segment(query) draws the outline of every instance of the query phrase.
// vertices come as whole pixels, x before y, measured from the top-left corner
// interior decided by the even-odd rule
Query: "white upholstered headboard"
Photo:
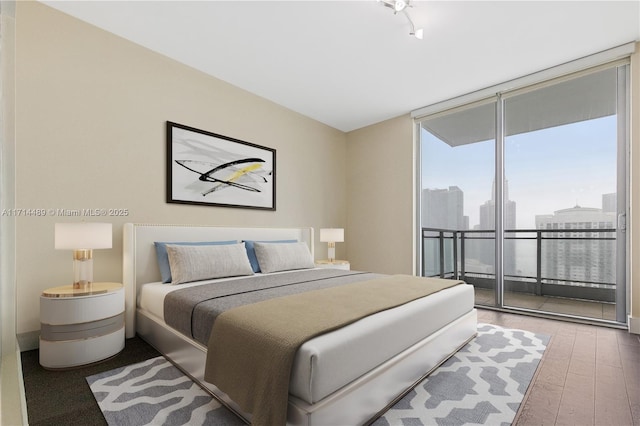
[[[156,256],[154,242],[187,241],[252,240],[272,240],[295,239],[308,244],[312,257],[314,253],[314,230],[310,227],[302,228],[228,227],[204,225],[177,225],[155,224],[140,224],[128,223],[124,225],[123,246],[123,282],[125,289],[125,316],[126,338],[135,337],[135,322],[136,300],[140,287],[146,283],[160,281],[160,274]]]

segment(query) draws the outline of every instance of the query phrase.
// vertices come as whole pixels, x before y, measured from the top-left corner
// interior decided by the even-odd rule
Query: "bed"
[[[290,425],[352,425],[365,424],[375,419],[400,397],[475,336],[477,320],[472,286],[463,284],[453,286],[394,308],[373,314],[336,330],[313,338],[301,345],[293,363],[286,410],[286,423]],[[204,380],[207,357],[206,336],[186,335],[166,323],[163,300],[176,288],[196,287],[208,283],[190,283],[179,286],[162,284],[154,242],[243,241],[294,241],[304,244],[313,258],[314,228],[266,228],[141,224],[124,225],[123,246],[123,278],[126,296],[125,308],[127,337],[140,336],[247,422],[253,417],[213,384]],[[246,277],[221,278],[214,281],[218,287],[244,285],[255,279],[264,282],[285,279],[305,287],[310,282],[329,283],[348,280],[363,282],[385,277],[364,272],[318,269],[261,273]]]

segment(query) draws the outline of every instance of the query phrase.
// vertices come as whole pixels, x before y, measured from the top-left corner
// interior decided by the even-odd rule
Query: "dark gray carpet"
[[[21,358],[29,424],[31,426],[59,425],[80,426],[103,425],[107,424],[85,379],[88,376],[120,367],[137,363],[160,355],[156,350],[138,337],[125,340],[125,349],[119,354],[112,358],[97,364],[64,371],[49,371],[41,367],[39,363],[39,351],[35,350],[22,352]]]

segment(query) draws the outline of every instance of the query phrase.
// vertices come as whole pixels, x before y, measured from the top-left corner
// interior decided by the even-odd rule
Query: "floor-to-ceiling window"
[[[421,122],[420,132],[421,154],[421,197],[422,205],[421,214],[423,265],[423,276],[457,277],[474,282],[477,288],[487,290],[477,302],[493,304],[493,300],[485,300],[485,296],[490,298],[495,288],[495,222],[494,218],[495,202],[495,123],[496,101],[490,100],[467,105],[455,110],[434,115]]]
[[[420,223],[422,275],[462,279],[475,286],[477,305],[525,310],[622,323],[626,321],[626,243],[625,216],[627,211],[628,93],[628,64],[626,59],[513,89],[499,91],[483,99],[426,115],[418,119],[420,163]]]

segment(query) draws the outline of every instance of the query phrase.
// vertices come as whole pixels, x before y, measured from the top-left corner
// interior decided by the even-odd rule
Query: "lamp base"
[[[77,282],[74,282],[72,286],[75,289],[80,289],[87,290],[91,288],[92,284],[92,282],[90,281],[81,281]]]
[[[74,250],[73,255],[73,270],[74,274],[73,287],[75,289],[85,289],[89,287],[93,281],[93,265],[92,250]]]
[[[335,242],[328,242],[328,259],[331,263],[332,262],[335,260]]]

